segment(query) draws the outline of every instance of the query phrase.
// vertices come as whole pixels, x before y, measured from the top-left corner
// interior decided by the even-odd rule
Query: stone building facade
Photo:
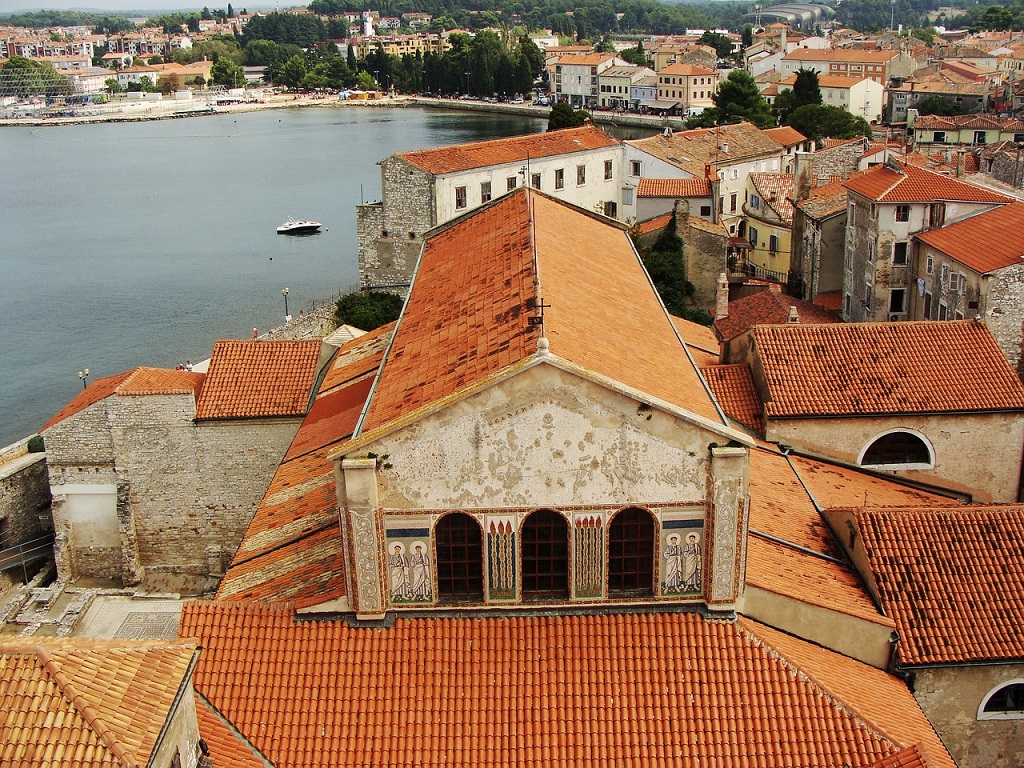
[[[29,452],[28,447],[29,439],[24,439],[0,452],[0,550],[19,544],[41,535],[52,527],[49,517],[50,497],[45,452]]]

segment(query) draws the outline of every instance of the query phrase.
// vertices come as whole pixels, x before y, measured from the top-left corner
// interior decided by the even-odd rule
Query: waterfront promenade
[[[167,99],[156,102],[130,101],[115,101],[83,114],[57,117],[28,117],[0,119],[0,126],[49,126],[112,122],[126,122],[199,117],[217,114],[243,113],[271,109],[325,108],[371,108],[412,106],[546,118],[552,108],[527,104],[495,103],[473,100],[430,98],[413,95],[386,96],[382,98],[341,100],[336,97],[326,97],[303,94],[284,93],[261,96],[258,100],[226,105],[209,106],[201,99],[185,102]],[[624,127],[636,127],[656,130],[666,126],[678,130],[684,127],[683,118],[622,113],[595,110],[591,113],[594,123]]]

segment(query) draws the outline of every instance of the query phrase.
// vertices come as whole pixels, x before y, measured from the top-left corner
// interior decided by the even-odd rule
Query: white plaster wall
[[[620,186],[623,178],[622,146],[618,145],[603,149],[531,160],[525,178],[521,173],[526,167],[526,163],[505,164],[435,177],[435,221],[440,225],[481,205],[481,183],[490,181],[492,200],[507,193],[507,178],[515,176],[517,187],[530,184],[532,174],[541,174],[541,191],[592,212],[603,213],[605,202],[614,202],[619,206],[619,219],[622,215]],[[457,210],[455,188],[463,186],[467,187],[467,207]],[[556,169],[564,169],[564,188],[556,191],[554,178]],[[585,183],[577,186],[577,165],[586,166]],[[606,161],[612,161],[612,176],[605,180],[604,167]]]
[[[416,508],[423,509],[554,506],[669,502],[704,503],[710,443],[725,443],[722,437],[555,368],[541,364],[366,446],[379,457],[378,480],[381,506],[390,509]]]
[[[66,485],[53,488],[54,494],[66,494],[65,515],[73,530],[72,538],[74,547],[120,547],[116,505],[116,487],[107,485]]]

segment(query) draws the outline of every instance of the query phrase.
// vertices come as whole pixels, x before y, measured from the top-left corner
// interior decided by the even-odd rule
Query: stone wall
[[[1024,666],[1018,663],[952,667],[942,667],[914,670],[914,694],[922,709],[960,768],[1015,768],[1024,764],[1024,719],[978,719],[978,712],[988,694],[1007,682],[1024,680]]]
[[[62,578],[94,576],[132,584],[143,582],[147,590],[199,593],[208,588],[207,577],[217,577],[232,556],[299,425],[301,418],[194,422],[195,404],[191,394],[127,397],[113,395],[49,428],[45,439],[55,447],[50,454],[58,568]],[[88,537],[74,530],[76,522],[88,528]],[[103,448],[92,455],[89,444]]]
[[[417,261],[424,232],[436,224],[433,202],[433,181],[431,175],[401,158],[393,155],[381,162],[381,169],[383,197],[380,203],[360,206],[357,210],[357,228],[360,280],[363,287],[391,287],[408,284]]]
[[[687,278],[694,286],[695,290],[692,300],[696,308],[707,309],[715,305],[719,275],[727,270],[727,261],[728,239],[724,229],[719,233],[690,222],[697,217],[692,217],[684,205],[679,210],[677,217],[677,230],[684,243],[684,264]]]
[[[50,514],[50,495],[45,453],[38,452],[30,453],[27,449],[28,437],[0,452],[0,549],[12,546],[39,536],[53,523],[43,524],[41,518],[48,519]]]
[[[987,281],[987,293],[983,298],[984,322],[1003,351],[1011,365],[1024,378],[1024,358],[1022,354],[1024,319],[1024,265],[1015,265],[993,273]]]
[[[859,139],[847,142],[832,148],[820,149],[813,153],[813,170],[814,178],[821,184],[828,183],[831,177],[840,177],[845,178],[858,171],[859,159],[867,149],[869,141],[865,136]]]

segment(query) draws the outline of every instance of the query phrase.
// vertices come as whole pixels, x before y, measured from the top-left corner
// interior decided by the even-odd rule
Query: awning
[[[663,109],[665,110],[674,108],[680,105],[680,102],[675,101],[661,100],[653,99],[655,100],[641,100],[640,105],[644,107],[655,109]]]

